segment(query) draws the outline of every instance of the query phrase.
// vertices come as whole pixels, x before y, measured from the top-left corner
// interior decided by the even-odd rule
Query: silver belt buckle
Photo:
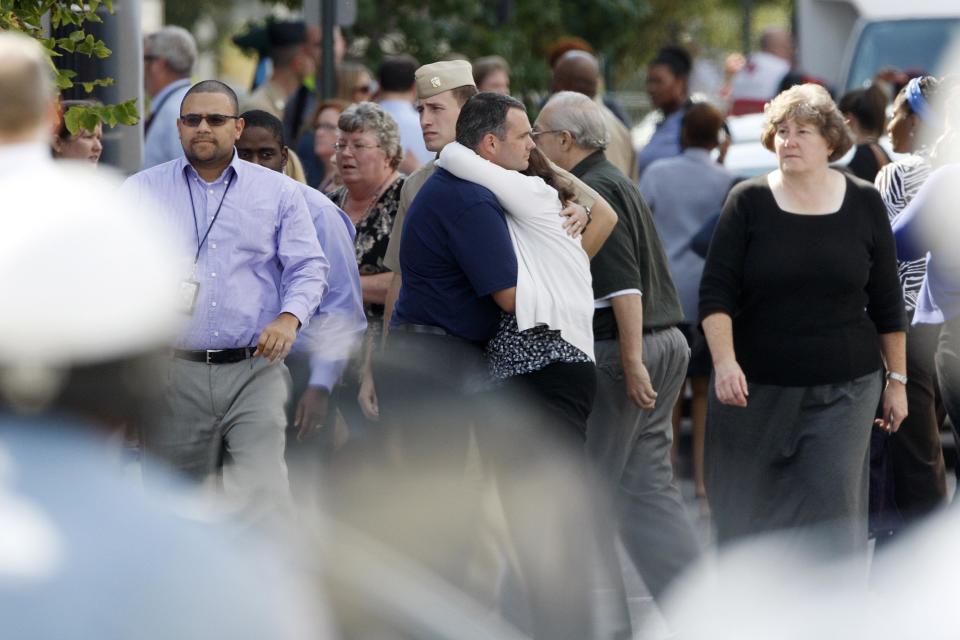
[[[206,353],[206,364],[210,365],[211,364],[212,364],[210,360],[211,356],[211,354],[220,352],[223,350],[207,350]]]

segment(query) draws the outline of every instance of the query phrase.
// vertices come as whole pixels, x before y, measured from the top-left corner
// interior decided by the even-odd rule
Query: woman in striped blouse
[[[877,536],[887,535],[901,523],[907,523],[930,512],[945,501],[946,493],[944,461],[939,436],[939,417],[942,413],[938,396],[934,360],[940,325],[914,325],[909,328],[907,340],[907,377],[908,416],[897,433],[892,435],[874,430],[871,455],[872,473],[872,496],[872,516],[881,511],[883,516],[871,524]],[[918,192],[932,170],[929,148],[943,130],[942,117],[931,108],[939,83],[932,75],[911,79],[896,97],[887,129],[894,151],[905,156],[881,168],[874,182],[886,205],[891,225]],[[917,305],[917,298],[926,273],[925,258],[917,260],[899,261],[898,267],[906,308],[911,320]]]

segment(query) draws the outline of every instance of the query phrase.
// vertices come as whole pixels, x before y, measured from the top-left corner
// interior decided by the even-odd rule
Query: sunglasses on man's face
[[[216,114],[186,114],[179,117],[180,121],[186,126],[192,128],[196,128],[205,120],[210,127],[219,127],[224,125],[231,119],[235,120],[239,119],[239,116]]]

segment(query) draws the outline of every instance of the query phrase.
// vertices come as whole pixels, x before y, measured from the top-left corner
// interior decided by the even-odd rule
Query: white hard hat
[[[175,256],[169,235],[148,212],[136,210],[119,195],[119,182],[102,172],[50,162],[0,177],[0,305],[0,368],[11,369],[27,367],[64,368],[74,364],[90,364],[142,352],[167,343],[177,330]]]

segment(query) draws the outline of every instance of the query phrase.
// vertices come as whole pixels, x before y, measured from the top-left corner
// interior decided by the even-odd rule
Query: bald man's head
[[[760,37],[760,47],[762,51],[775,55],[791,62],[794,53],[792,36],[787,30],[776,27],[772,27],[764,30]]]
[[[584,94],[592,98],[596,95],[598,89],[600,69],[598,61],[592,54],[582,51],[574,50],[566,53],[558,59],[554,67],[551,88],[552,92],[571,91]]]
[[[33,135],[47,123],[53,109],[56,94],[52,68],[41,45],[31,38],[18,33],[0,31],[0,59],[3,63],[0,67],[0,137],[7,139],[17,139]]]

